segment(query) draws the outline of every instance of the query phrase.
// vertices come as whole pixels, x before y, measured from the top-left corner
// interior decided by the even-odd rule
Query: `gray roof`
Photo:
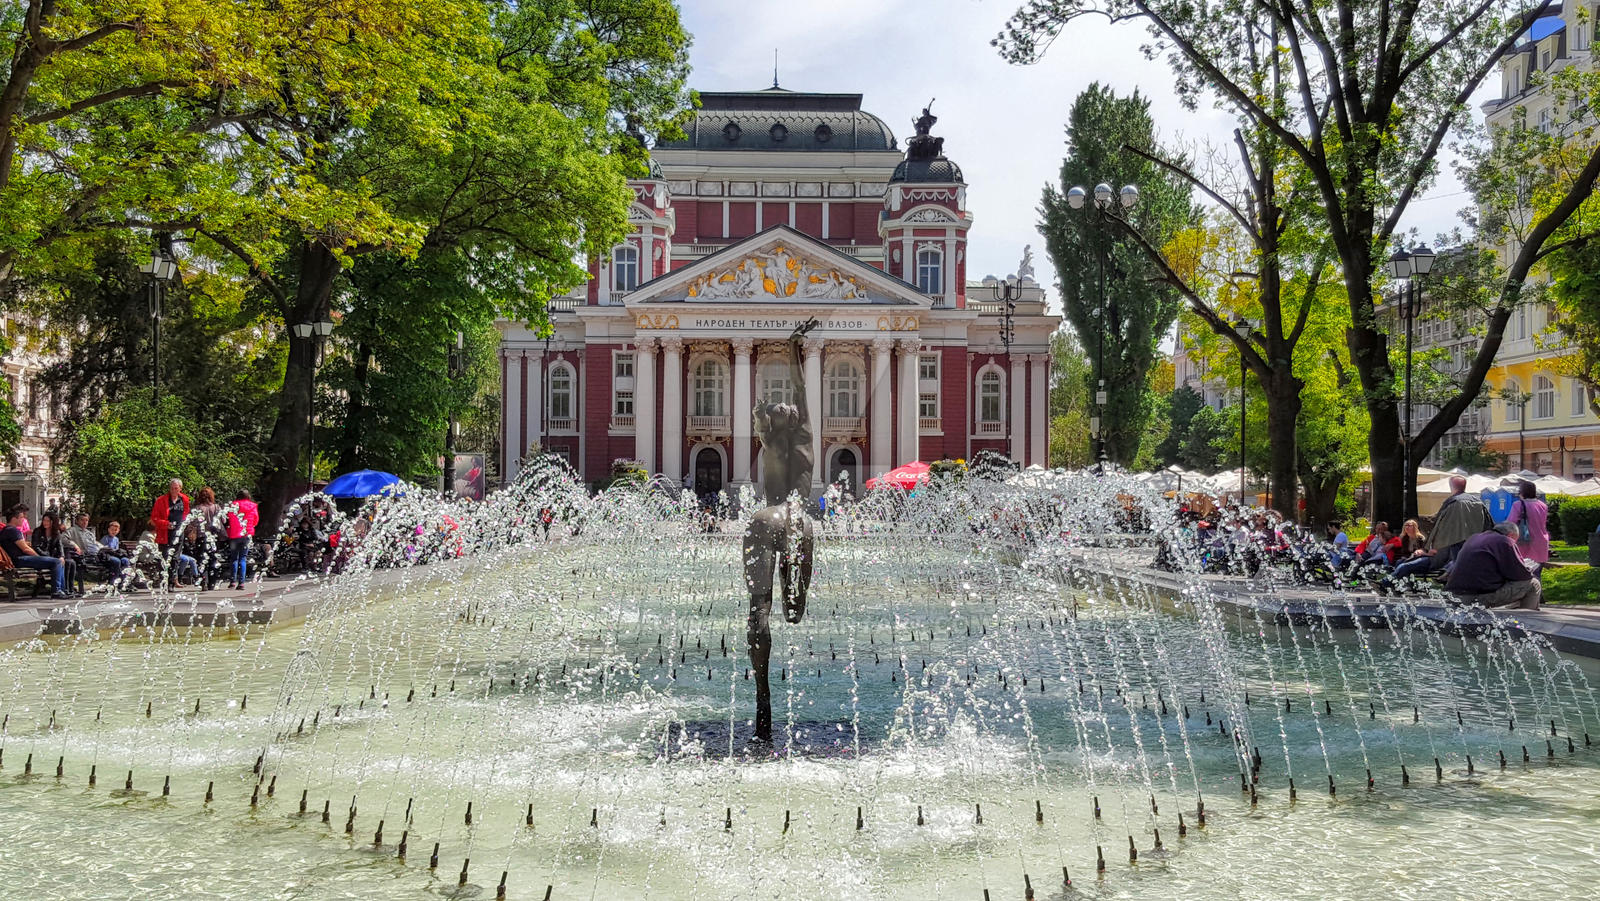
[[[794,92],[776,87],[754,92],[700,93],[701,107],[685,126],[686,140],[660,141],[656,150],[758,150],[792,152],[839,151],[890,151],[899,149],[894,134],[885,122],[860,108],[862,95]]]
[[[890,183],[935,184],[947,183],[954,184],[964,183],[962,172],[955,163],[941,155],[932,159],[907,159],[898,164],[889,180]]]

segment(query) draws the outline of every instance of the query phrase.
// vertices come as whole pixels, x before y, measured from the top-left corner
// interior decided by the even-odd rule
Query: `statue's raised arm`
[[[821,324],[815,316],[796,327],[789,337],[789,356],[790,382],[794,387],[794,399],[801,423],[809,425],[809,414],[802,353],[805,336]]]

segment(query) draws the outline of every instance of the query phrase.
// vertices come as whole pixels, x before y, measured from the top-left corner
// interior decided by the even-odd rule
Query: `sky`
[[[1014,273],[1025,245],[1032,244],[1038,277],[1054,301],[1056,278],[1036,227],[1043,185],[1056,180],[1064,148],[1064,124],[1073,98],[1097,79],[1123,94],[1138,89],[1149,98],[1160,141],[1171,144],[1230,140],[1233,118],[1206,104],[1191,112],[1177,102],[1171,71],[1163,62],[1146,60],[1138,48],[1147,36],[1139,25],[1085,21],[1074,24],[1035,66],[1015,66],[1004,61],[990,44],[1021,0],[679,0],[685,24],[693,35],[691,86],[704,91],[760,90],[773,82],[773,50],[778,50],[778,79],[787,90],[863,93],[863,108],[888,122],[903,146],[913,119],[932,98],[946,154],[964,170],[974,224],[969,236],[969,276]],[[1458,209],[1466,199],[1452,175],[1445,174],[1431,192],[1413,201],[1402,228],[1416,228],[1427,241],[1459,225]]]

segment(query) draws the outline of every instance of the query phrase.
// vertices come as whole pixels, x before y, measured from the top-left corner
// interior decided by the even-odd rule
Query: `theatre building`
[[[649,177],[632,181],[631,236],[602,259],[591,261],[588,285],[552,302],[553,333],[542,337],[521,323],[502,322],[502,473],[513,480],[524,457],[539,450],[564,456],[586,480],[606,476],[617,459],[632,459],[703,494],[760,480],[763,448],[752,434],[751,408],[758,402],[795,401],[785,340],[795,327],[813,316],[821,323],[803,342],[803,373],[814,444],[814,489],[844,477],[852,488],[906,461],[969,457],[986,448],[1025,464],[1046,464],[1050,334],[1057,328],[1024,255],[1010,317],[996,279],[968,280],[966,252],[972,221],[961,171],[930,132],[935,120],[925,109],[903,151],[887,123],[861,109],[861,95],[801,93],[775,88],[749,93],[706,93],[684,139],[654,147]]]

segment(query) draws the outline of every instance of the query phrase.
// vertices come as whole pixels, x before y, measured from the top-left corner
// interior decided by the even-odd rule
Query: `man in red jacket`
[[[180,543],[180,537],[184,521],[192,508],[190,498],[183,493],[181,479],[172,479],[167,493],[157,498],[154,504],[150,518],[156,539],[168,561],[167,566],[169,588],[176,588],[176,556]]]

